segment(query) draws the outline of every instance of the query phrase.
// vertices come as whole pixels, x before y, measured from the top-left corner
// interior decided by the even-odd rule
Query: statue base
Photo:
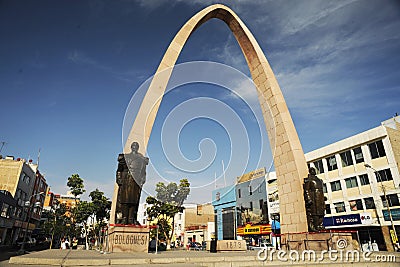
[[[328,231],[312,232],[295,233],[281,234],[281,245],[282,249],[287,250],[295,250],[300,251],[309,250],[320,251],[327,250],[325,251],[334,250],[360,250],[360,245],[357,231]]]
[[[150,228],[136,225],[115,225],[109,227],[108,234],[108,247],[107,252],[148,252],[149,240],[149,236]]]

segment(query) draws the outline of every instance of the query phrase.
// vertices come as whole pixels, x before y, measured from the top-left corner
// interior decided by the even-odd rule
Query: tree
[[[82,195],[86,190],[84,190],[84,186],[83,179],[78,175],[80,174],[73,174],[72,176],[68,178],[67,186],[71,189],[71,193],[75,196],[75,200],[78,195]]]
[[[80,174],[74,174],[69,177],[68,178],[67,186],[71,189],[71,192],[74,196],[75,205],[77,206],[77,202],[76,200],[78,195],[82,195],[86,190],[84,190],[84,186],[83,179],[78,175]],[[75,215],[76,209],[75,207],[72,211],[73,223],[74,224],[73,227],[75,227],[76,213]]]
[[[157,220],[157,224],[159,227],[159,235],[160,239],[165,239],[167,242],[167,248],[171,247],[170,246],[170,242],[172,238],[174,231],[173,224],[174,226],[174,219],[175,215],[179,212],[183,212],[184,208],[182,206],[183,202],[187,199],[187,197],[190,192],[190,184],[187,179],[181,179],[179,186],[175,183],[170,183],[166,186],[163,182],[159,182],[156,186],[156,198],[150,196],[146,198],[146,202],[152,206],[147,208],[148,220]]]
[[[51,239],[50,248],[52,248],[54,240],[60,240],[64,236],[69,236],[71,233],[71,219],[66,214],[67,208],[65,204],[59,204],[58,200],[50,211],[44,211],[42,217],[45,217],[47,219],[43,226],[44,232],[51,233]]]
[[[92,202],[82,201],[76,206],[75,213],[75,219],[77,224],[81,224],[83,227],[85,235],[86,241],[86,249],[88,249],[88,218],[94,214],[94,205]]]
[[[99,191],[96,187],[96,190],[92,191],[89,195],[91,198],[93,205],[93,211],[96,218],[96,222],[97,222],[94,228],[94,235],[96,238],[96,240],[99,236],[100,240],[100,244],[102,243],[101,236],[101,232],[102,228],[107,224],[104,220],[105,219],[109,219],[109,212],[111,208],[111,202],[108,198],[104,196],[104,192]],[[96,234],[99,233],[99,235]]]
[[[109,211],[111,208],[111,202],[108,198],[104,196],[104,192],[99,191],[96,187],[96,190],[92,191],[89,195],[91,198],[94,208],[94,213],[96,217],[97,222],[101,224],[103,224],[104,219],[109,218]]]

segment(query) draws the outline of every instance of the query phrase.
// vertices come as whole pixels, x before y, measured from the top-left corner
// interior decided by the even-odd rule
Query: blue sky
[[[0,1],[0,141],[7,142],[0,154],[36,159],[40,148],[40,168],[54,192],[63,193],[67,190],[66,178],[75,172],[85,179],[86,189],[90,192],[97,187],[111,197],[117,163],[117,156],[122,150],[121,142],[125,112],[135,92],[155,71],[168,45],[182,25],[199,10],[217,1],[121,1],[16,1]],[[271,65],[285,97],[305,152],[312,150],[371,128],[400,111],[400,5],[398,1],[272,1],[251,0],[245,1],[218,1],[231,7],[245,23],[258,41]],[[158,180],[175,181],[187,176],[193,185],[208,184],[217,174],[219,185],[223,184],[221,161],[225,163],[227,180],[233,179],[242,172],[269,165],[272,157],[259,152],[269,149],[265,139],[249,110],[258,112],[255,90],[248,90],[238,84],[236,90],[249,99],[244,102],[222,87],[202,84],[192,84],[176,88],[165,96],[149,143],[148,154],[153,164],[148,169],[147,191],[150,192]],[[239,47],[226,25],[222,21],[212,20],[198,28],[190,37],[177,62],[212,61],[226,64],[250,75]],[[237,145],[229,143],[237,131],[214,119],[196,116],[177,133],[168,131],[162,138],[163,122],[169,117],[175,118],[172,111],[182,103],[187,104],[179,114],[194,112],[205,98],[212,109],[213,99],[223,102],[240,117],[248,136],[248,161],[235,158]],[[170,163],[166,158],[161,139],[178,141],[183,157],[182,162],[172,153]],[[188,201],[197,203],[211,200],[211,190],[215,187],[211,186],[194,189]],[[175,167],[169,163],[185,165],[203,156],[208,165],[203,172],[188,173],[186,167]],[[222,116],[222,121],[229,121],[228,117]]]

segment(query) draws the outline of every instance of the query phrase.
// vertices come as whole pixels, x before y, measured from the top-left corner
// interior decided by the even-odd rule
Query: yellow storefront
[[[241,226],[237,228],[237,235],[242,237],[245,241],[246,240],[248,245],[253,246],[259,246],[261,242],[262,243],[271,243],[271,235],[272,231],[271,226],[270,224],[261,224],[257,225],[247,224],[245,226]]]

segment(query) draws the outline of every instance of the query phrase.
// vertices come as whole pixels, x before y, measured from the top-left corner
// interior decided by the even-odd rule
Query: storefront
[[[248,225],[238,227],[237,230],[237,235],[241,237],[244,240],[246,240],[247,244],[251,246],[260,246],[261,243],[272,243],[271,236],[272,232],[271,225],[269,224],[262,224],[256,225],[246,224]]]
[[[362,247],[366,244],[377,244],[380,251],[387,250],[386,247],[384,238],[381,227],[377,225],[373,225],[373,218],[371,213],[366,212],[366,213],[355,214],[351,214],[339,216],[325,217],[323,223],[326,229],[349,231],[358,231],[358,238]]]

